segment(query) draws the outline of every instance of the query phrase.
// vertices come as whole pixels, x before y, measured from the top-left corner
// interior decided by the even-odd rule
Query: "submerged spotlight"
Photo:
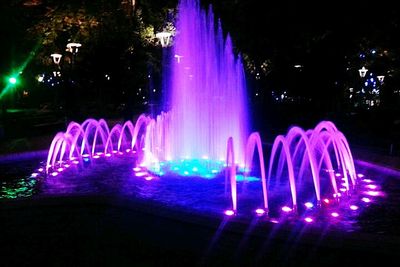
[[[364,192],[366,194],[370,196],[379,196],[382,194],[378,191],[370,191],[372,190]]]
[[[135,175],[138,177],[142,177],[148,174],[147,172],[143,171],[141,172],[137,172]]]
[[[366,183],[371,183],[374,182],[370,179],[363,179],[362,181]]]
[[[314,221],[311,217],[307,217],[303,219],[305,220],[304,221],[308,223],[310,223]]]
[[[339,217],[339,214],[337,212],[333,212],[332,211],[331,216],[335,218]]]
[[[358,210],[358,206],[354,205],[350,205],[350,209],[354,211],[357,210]]]
[[[370,203],[371,201],[371,199],[367,197],[363,197],[361,200],[366,203]]]
[[[236,213],[232,210],[227,210],[223,213],[227,216],[232,216]]]
[[[255,213],[259,216],[261,216],[265,214],[267,212],[263,209],[259,208],[255,210]]]
[[[305,207],[309,209],[313,208],[314,204],[311,202],[306,202],[304,205]]]
[[[377,185],[371,184],[369,184],[365,186],[366,188],[373,189],[377,189]]]
[[[287,213],[292,211],[292,208],[291,208],[287,206],[283,206],[281,209],[282,211],[287,212]]]

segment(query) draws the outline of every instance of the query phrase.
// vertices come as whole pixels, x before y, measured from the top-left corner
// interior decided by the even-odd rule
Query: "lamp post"
[[[79,50],[79,49],[82,45],[79,43],[71,42],[66,45],[66,51],[71,53],[71,68],[72,70],[73,66],[75,63],[76,56]]]
[[[62,56],[63,55],[58,53],[54,53],[50,55],[52,57],[53,61],[53,63],[59,66]]]
[[[65,46],[68,48],[65,50],[74,54],[78,53],[79,48],[82,46],[80,43],[70,42],[72,43],[69,43]]]
[[[361,78],[361,88],[359,92],[359,94],[357,98],[359,102],[359,106],[360,104],[361,106],[370,101],[368,100],[367,102],[367,93],[364,87],[368,85],[368,82],[365,82],[365,78],[368,71],[368,69],[364,66],[358,70],[360,78]],[[369,107],[369,104],[368,105]]]
[[[360,77],[363,78],[365,77],[367,72],[368,72],[368,68],[367,70],[364,66],[362,68],[358,70],[359,72]]]
[[[58,78],[62,76],[62,73],[65,69],[61,67],[65,61],[66,63],[66,58],[69,57],[69,68],[68,75],[63,75],[68,77],[63,79],[64,85],[61,96],[61,99],[63,103],[60,108],[65,108],[65,112],[71,111],[71,105],[75,103],[76,98],[74,97],[75,93],[74,86],[73,87],[74,81],[74,68],[76,57],[82,44],[74,42],[71,42],[66,45],[65,53],[66,51],[69,55],[65,55],[58,53],[54,53],[49,56],[52,58],[54,64],[57,66],[57,70],[53,72],[54,78]],[[63,105],[66,107],[62,107]]]
[[[49,56],[52,58],[53,62],[56,66],[56,68],[53,72],[53,77],[50,79],[56,79],[56,83],[58,84],[59,83],[58,78],[61,77],[61,69],[60,65],[62,57],[62,54],[56,53],[54,53]],[[56,89],[55,94],[54,101],[56,106],[58,106],[60,101],[59,91],[57,90]],[[52,86],[54,86],[54,82],[53,81]]]
[[[162,47],[167,47],[169,46],[171,42],[171,38],[172,34],[171,32],[163,31],[164,32],[160,32],[156,34],[156,38],[158,38],[160,42]]]
[[[158,38],[160,44],[163,49],[163,57],[162,61],[164,62],[168,62],[169,57],[171,51],[167,48],[172,45],[172,40],[173,32],[169,31],[164,26],[164,30],[155,34],[155,37]],[[156,91],[154,88],[151,80],[149,80],[149,92],[150,98],[149,100],[151,108],[153,107],[153,103],[156,102]],[[162,77],[164,85],[169,83],[168,79],[169,75],[165,74]],[[168,73],[170,72],[168,64],[163,64],[163,71],[164,73]],[[160,90],[163,100],[162,98],[162,103],[166,103],[167,101],[166,94],[161,91]],[[178,55],[174,55],[174,57],[177,61],[179,63],[182,57],[182,56]]]
[[[66,111],[70,113],[73,118],[75,114],[75,108],[79,106],[78,100],[80,99],[76,97],[75,78],[75,65],[76,57],[79,51],[79,49],[83,46],[79,43],[73,42],[66,44],[66,51],[70,53],[71,55],[70,67],[69,82],[67,83],[67,87],[68,91],[65,92],[66,100]]]

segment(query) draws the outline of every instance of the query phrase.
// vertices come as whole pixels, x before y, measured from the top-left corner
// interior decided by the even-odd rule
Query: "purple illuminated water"
[[[171,76],[167,85],[169,110],[153,118],[143,114],[134,122],[129,121],[109,127],[105,120],[88,119],[82,123],[71,122],[65,132],[58,133],[52,141],[46,163],[32,175],[31,180],[46,178],[44,185],[49,191],[63,188],[76,193],[81,187],[90,192],[99,186],[101,192],[110,190],[129,194],[156,195],[155,200],[174,205],[179,202],[186,208],[205,210],[219,213],[226,209],[229,216],[250,213],[265,217],[285,214],[306,216],[303,221],[310,224],[320,219],[322,213],[328,220],[346,217],[354,219],[354,211],[384,195],[375,184],[368,185],[360,192],[356,185],[368,182],[356,173],[350,146],[344,136],[331,121],[321,121],[314,129],[304,130],[299,127],[291,127],[287,134],[277,136],[267,153],[262,150],[269,146],[263,144],[259,133],[255,132],[248,136],[245,76],[240,58],[235,58],[229,36],[224,39],[220,23],[215,24],[213,12],[201,10],[197,0],[182,0],[179,5],[179,14],[176,27],[179,33],[174,41]],[[115,172],[111,180],[103,177]],[[269,166],[264,160],[265,155],[269,155]],[[84,167],[93,162],[93,170]],[[126,158],[119,162],[114,160],[121,157]],[[137,191],[140,184],[145,186]]]
[[[286,136],[281,135],[276,138],[272,148],[268,173],[268,184],[264,163],[264,154],[260,135],[256,132],[248,136],[248,123],[245,80],[243,68],[240,58],[234,58],[230,36],[224,38],[220,22],[216,24],[211,7],[207,13],[201,9],[197,0],[182,0],[179,4],[179,13],[176,25],[178,33],[174,41],[173,54],[170,59],[171,74],[166,85],[168,96],[170,111],[161,113],[155,119],[141,114],[135,124],[127,120],[123,125],[117,124],[110,130],[104,120],[89,119],[80,124],[71,121],[65,133],[58,133],[51,144],[45,168],[49,175],[57,176],[66,160],[72,164],[78,164],[103,155],[108,157],[126,150],[137,152],[137,165],[159,176],[175,174],[185,176],[211,178],[216,176],[225,168],[225,192],[230,191],[231,208],[236,213],[238,205],[237,175],[243,175],[245,180],[254,171],[253,156],[257,153],[259,161],[262,195],[259,196],[265,213],[269,212],[269,184],[279,184],[282,176],[288,180],[292,203],[290,209],[297,211],[298,196],[304,195],[302,188],[307,187],[314,194],[316,207],[321,205],[321,193],[337,198],[353,189],[357,179],[352,156],[347,140],[332,122],[326,121],[320,123],[313,129],[306,131],[298,127],[292,127]],[[343,176],[343,187],[338,188],[335,174]]]
[[[220,22],[216,23],[211,7],[207,12],[201,9],[197,0],[181,0],[178,7],[179,13],[176,25],[178,32],[174,42],[173,53],[171,57],[172,72],[171,83],[166,86],[169,93],[168,98],[171,109],[171,121],[169,125],[169,134],[166,141],[169,145],[166,157],[173,160],[182,159],[198,159],[207,158],[213,161],[225,160],[226,154],[226,146],[228,138],[232,136],[236,154],[236,162],[244,164],[244,147],[248,134],[248,123],[246,87],[243,66],[240,58],[235,58],[232,47],[232,43],[229,35],[224,38]],[[179,62],[175,56],[179,56]]]

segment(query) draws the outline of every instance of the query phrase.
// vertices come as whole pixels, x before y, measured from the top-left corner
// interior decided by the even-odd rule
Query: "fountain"
[[[275,199],[274,192],[282,192],[278,184],[288,184],[291,204],[283,206],[282,211],[293,211],[297,213],[299,200],[314,199],[307,202],[306,208],[319,207],[332,197],[337,201],[343,196],[350,197],[357,183],[357,176],[349,145],[345,137],[332,122],[324,121],[318,124],[314,129],[305,131],[299,127],[291,127],[286,136],[278,135],[272,145],[268,170],[266,171],[264,159],[263,144],[259,133],[255,132],[249,135],[246,90],[244,72],[240,57],[235,57],[229,35],[224,38],[220,20],[215,25],[215,19],[211,8],[206,12],[200,8],[199,2],[195,0],[181,0],[179,4],[179,14],[177,22],[178,35],[174,39],[173,55],[169,58],[172,68],[166,84],[168,112],[163,112],[154,118],[141,114],[134,125],[131,121],[115,125],[111,130],[104,120],[89,119],[80,124],[71,121],[65,133],[57,133],[51,144],[45,169],[49,175],[56,176],[64,169],[65,165],[82,164],[103,157],[110,157],[114,155],[135,154],[132,163],[136,176],[144,176],[152,181],[154,175],[161,177],[174,176],[187,177],[189,184],[191,177],[200,177],[209,179],[221,177],[225,173],[225,192],[230,192],[231,207],[225,214],[230,215],[237,214],[239,196],[255,171],[253,157],[257,151],[259,162],[259,170],[261,194],[259,198],[261,207],[256,207],[256,214],[263,215],[277,208],[270,205],[270,199]],[[313,221],[312,217],[307,217],[306,223]]]
[[[155,121],[150,123],[145,149],[146,153],[144,164],[155,172],[160,169],[159,162],[166,162],[163,172],[174,171],[187,176],[192,173],[206,177],[212,177],[221,171],[225,157],[227,140],[231,137],[237,154],[235,164],[244,165],[244,147],[248,133],[248,123],[246,87],[243,67],[240,57],[235,58],[232,49],[232,43],[229,35],[224,38],[220,21],[216,25],[211,7],[207,13],[200,8],[198,1],[180,1],[178,8],[179,12],[176,25],[179,32],[174,41],[174,46],[167,65],[172,66],[171,73],[163,87],[167,93],[165,106],[169,107],[170,111],[157,117]],[[185,169],[184,165],[191,165],[190,171]]]
[[[223,37],[220,21],[215,24],[211,8],[207,13],[200,9],[198,0],[181,0],[174,47],[163,48],[170,61],[166,82],[165,111],[154,117],[143,114],[134,119],[111,125],[104,119],[89,118],[81,123],[70,122],[65,131],[57,133],[51,143],[46,157],[45,153],[0,156],[1,187],[0,193],[4,251],[3,265],[24,265],[27,261],[50,262],[55,265],[78,260],[89,263],[108,262],[113,265],[124,265],[142,263],[149,265],[216,265],[222,262],[226,265],[295,265],[314,266],[340,264],[381,263],[382,259],[394,259],[400,243],[399,219],[400,171],[360,160],[354,161],[350,146],[343,133],[331,121],[321,121],[309,130],[294,126],[289,128],[286,134],[278,135],[272,143],[267,143],[258,132],[249,132],[247,112],[245,79],[240,56],[234,57],[230,37]]]

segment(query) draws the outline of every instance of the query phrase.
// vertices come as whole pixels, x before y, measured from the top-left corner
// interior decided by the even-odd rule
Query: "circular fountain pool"
[[[206,178],[199,176],[157,175],[136,164],[136,155],[131,152],[115,154],[111,157],[102,156],[86,160],[83,164],[67,164],[60,168],[46,174],[40,158],[27,159],[4,162],[1,166],[3,175],[0,199],[23,198],[35,199],[51,197],[104,196],[123,197],[133,201],[146,202],[156,206],[159,211],[172,209],[183,214],[213,216],[217,218],[223,216],[226,209],[230,208],[231,202],[224,175],[220,173],[213,178]],[[264,213],[262,209],[262,192],[261,181],[257,174],[246,180],[238,179],[238,213],[230,219],[246,223],[257,217],[266,224],[272,223],[313,225],[313,227],[325,227],[329,225],[330,229],[348,232],[362,232],[386,234],[400,234],[399,230],[396,226],[400,217],[400,209],[397,204],[400,197],[400,179],[393,173],[386,173],[358,165],[359,181],[351,195],[343,196],[339,199],[323,193],[320,207],[315,200],[312,184],[303,183],[296,213],[292,210],[289,183],[270,183],[268,187],[270,207],[269,214]],[[337,174],[336,178],[339,183],[342,176]]]

